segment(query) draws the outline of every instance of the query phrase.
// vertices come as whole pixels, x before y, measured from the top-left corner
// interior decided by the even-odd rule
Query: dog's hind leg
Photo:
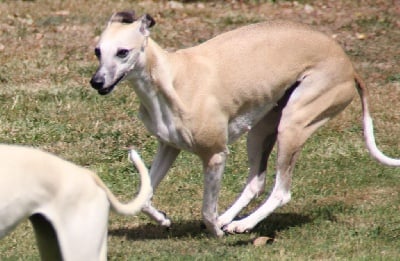
[[[277,128],[282,114],[282,110],[286,105],[291,95],[301,82],[296,81],[291,87],[287,89],[285,93],[277,103],[277,106],[275,107],[269,112],[254,126],[253,126],[248,134],[247,143],[248,160],[250,166],[250,170],[246,185],[240,196],[236,201],[224,214],[219,217],[218,221],[221,227],[222,227],[228,224],[238,215],[241,210],[247,206],[252,199],[259,196],[264,192],[267,164],[271,152],[276,142],[277,132]]]
[[[158,149],[154,160],[150,169],[150,173],[151,183],[153,189],[153,193],[155,192],[156,188],[164,177],[179,154],[180,150],[161,142],[159,142]],[[150,201],[143,207],[142,211],[151,218],[163,226],[169,227],[171,224],[171,222],[166,215],[166,214],[160,211],[153,207]]]
[[[339,112],[343,110],[351,101],[355,93],[354,83],[353,79],[345,79],[341,82],[337,83],[338,79],[331,79],[337,84],[329,83],[329,75],[322,73],[321,74],[312,75],[305,79],[293,93],[282,113],[278,129],[277,144],[278,142],[277,169],[275,185],[269,197],[257,210],[247,217],[238,221],[234,221],[224,227],[224,231],[231,233],[242,233],[251,229],[262,220],[272,213],[275,209],[289,202],[291,198],[290,190],[293,170],[301,149],[305,142],[316,130]]]
[[[249,160],[250,169],[245,188],[239,197],[231,207],[223,214],[218,219],[218,223],[220,227],[222,227],[230,223],[239,213],[242,209],[246,207],[253,198],[257,197],[264,192],[265,187],[266,169],[269,156],[275,144],[277,132],[276,130],[279,119],[280,113],[274,110],[269,113],[257,124],[252,128],[248,134],[247,142],[248,162]]]
[[[75,186],[70,184],[68,192],[59,196],[45,212],[47,217],[52,223],[57,234],[59,245],[62,255],[62,260],[87,261],[103,261],[107,260],[107,239],[109,208],[109,202],[106,194],[103,189],[95,185],[92,178],[88,177],[87,179],[75,180]],[[77,187],[86,188],[81,190],[72,190]]]

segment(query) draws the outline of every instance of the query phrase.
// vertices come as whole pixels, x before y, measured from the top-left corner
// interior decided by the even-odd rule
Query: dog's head
[[[134,11],[130,12],[119,12],[114,14],[110,19],[106,28],[102,34],[98,43],[95,48],[95,52],[100,64],[96,72],[93,76],[90,81],[91,86],[98,91],[99,94],[104,95],[110,93],[116,85],[128,75],[142,59],[147,39],[149,35],[149,30],[155,23],[154,19],[149,15],[144,15],[136,20]]]

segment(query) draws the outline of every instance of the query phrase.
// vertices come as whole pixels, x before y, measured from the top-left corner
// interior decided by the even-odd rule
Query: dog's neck
[[[140,116],[147,129],[159,138],[165,142],[170,143],[182,149],[189,149],[192,142],[192,138],[190,132],[182,127],[181,121],[188,117],[186,107],[175,90],[173,84],[168,57],[168,53],[164,50],[156,43],[152,39],[148,38],[144,51],[140,56],[138,63],[129,78],[132,82],[136,93],[139,97],[141,102],[140,112]]]
[[[165,97],[166,101],[170,104],[172,110],[180,115],[185,113],[187,110],[185,104],[184,104],[174,88],[172,78],[170,70],[169,54],[163,49],[154,41],[150,38],[147,38],[141,58],[140,64],[135,70],[136,80],[145,81],[151,86],[148,86],[158,92],[159,90]]]

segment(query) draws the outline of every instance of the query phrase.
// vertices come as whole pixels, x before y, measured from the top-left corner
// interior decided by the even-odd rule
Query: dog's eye
[[[128,56],[129,52],[129,50],[127,49],[119,49],[116,54],[116,56],[120,58],[124,58]]]
[[[95,50],[94,51],[97,58],[100,59],[101,55],[101,53],[100,48],[95,48]]]

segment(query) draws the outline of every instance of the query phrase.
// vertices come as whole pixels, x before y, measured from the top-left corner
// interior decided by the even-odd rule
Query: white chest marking
[[[182,135],[182,130],[177,129],[176,121],[177,119],[161,93],[156,91],[153,86],[149,82],[138,77],[134,86],[136,93],[139,97],[141,104],[139,111],[139,116],[148,130],[160,140],[173,146],[190,151],[190,145],[186,143],[184,138]]]

